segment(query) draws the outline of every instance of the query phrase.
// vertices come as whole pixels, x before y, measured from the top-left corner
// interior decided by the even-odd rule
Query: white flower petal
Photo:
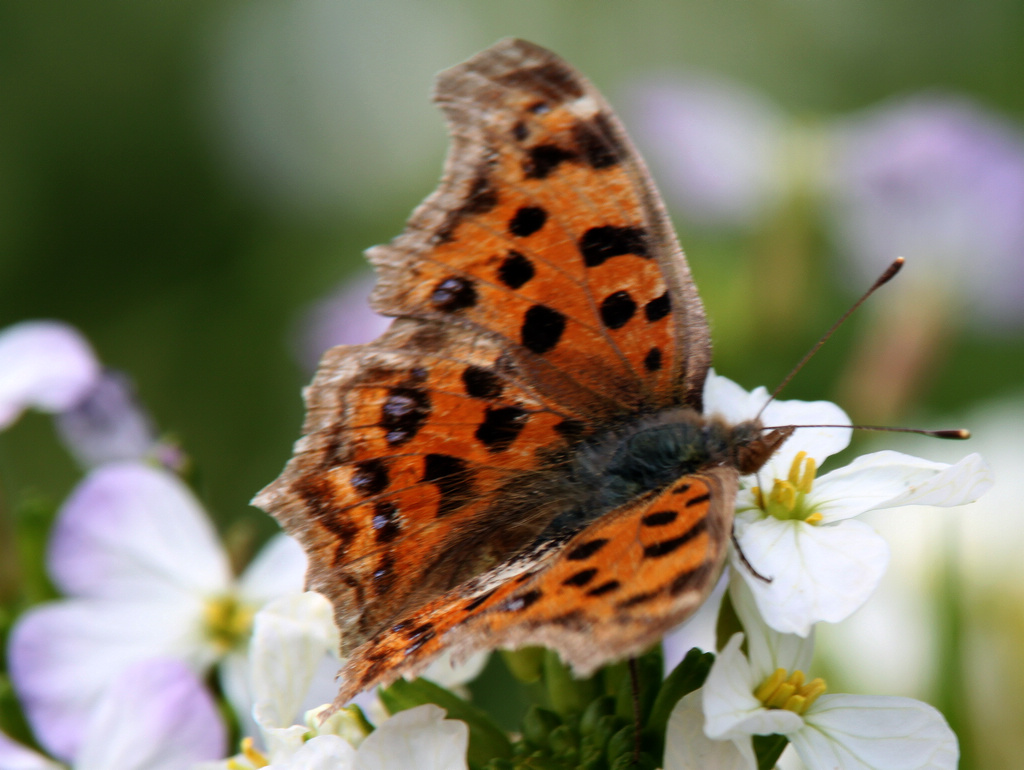
[[[26,407],[34,407],[47,412],[59,412],[74,406],[90,390],[100,373],[100,367],[88,342],[71,326],[57,321],[27,321],[7,327],[0,334],[0,431],[12,424]]]
[[[63,766],[28,748],[12,740],[0,731],[0,768],[7,770],[63,770]]]
[[[453,662],[450,652],[445,651],[419,675],[450,690],[472,681],[477,677],[486,665],[489,659],[489,652],[476,653],[457,663]]]
[[[254,700],[251,690],[251,677],[248,645],[228,652],[217,664],[217,676],[223,693],[238,719],[241,735],[256,736],[259,730],[252,713]]]
[[[315,591],[279,598],[256,614],[250,650],[252,692],[255,702],[254,711],[255,719],[264,730],[294,725],[311,682],[324,655],[338,646],[330,602]]]
[[[703,688],[703,701],[706,720],[704,729],[707,736],[715,740],[738,740],[754,734],[788,733],[802,726],[802,719],[793,712],[767,709],[753,695],[754,689],[762,683],[755,680],[749,663],[740,650],[744,634],[738,633],[733,636],[715,659]]]
[[[226,731],[214,700],[191,670],[182,663],[172,660],[150,660],[129,667],[115,680],[96,704],[82,746],[75,759],[74,770],[179,770],[196,762],[223,757],[226,746]]]
[[[735,553],[731,556],[733,569],[738,571],[752,591],[761,615],[770,626],[778,631],[806,636],[814,623],[821,621],[837,622],[845,618],[862,605],[878,585],[888,563],[889,549],[884,540],[865,524],[850,520],[827,526],[817,526],[799,522],[758,517],[754,512],[743,512],[736,517],[736,537],[747,560],[760,575],[771,579],[770,584],[751,574]]]
[[[748,655],[752,679],[757,685],[780,667],[788,671],[807,670],[812,662],[814,643],[813,629],[805,636],[778,633],[766,624],[758,610],[755,598],[747,582],[736,575],[734,569],[730,584],[730,600],[746,634]]]
[[[819,465],[828,457],[841,451],[849,445],[852,429],[843,427],[808,427],[797,429],[761,470],[760,477],[770,490],[770,480],[787,478],[794,458],[801,450]],[[850,425],[851,421],[844,411],[835,404],[825,401],[808,402],[795,400],[773,401],[765,410],[761,419],[764,426],[810,425]]]
[[[929,705],[906,698],[882,696],[824,695],[812,705],[805,716],[806,728],[788,736],[805,764],[811,770],[841,767],[848,770],[953,770],[957,767],[959,754],[956,738],[940,713]]]
[[[749,736],[736,741],[709,739],[704,732],[704,715],[701,688],[684,696],[676,705],[671,713],[667,726],[663,770],[705,770],[710,767],[719,770],[756,770],[757,764]]]
[[[359,749],[355,767],[359,770],[406,770],[414,767],[418,770],[459,770],[467,767],[468,727],[464,722],[444,718],[447,712],[432,704],[426,704],[396,714],[387,720],[364,740]]]
[[[748,392],[741,386],[730,379],[716,373],[714,369],[710,369],[706,377],[703,394],[704,410],[706,414],[720,416],[730,425],[753,419],[765,405],[771,394],[762,386]]]
[[[274,536],[267,542],[246,568],[239,579],[239,590],[243,598],[261,606],[273,599],[290,594],[303,593],[307,560],[302,548],[295,539],[282,533]]]
[[[299,746],[291,756],[276,760],[265,770],[348,770],[355,766],[356,750],[343,738],[333,735],[320,735],[312,738]]]
[[[186,486],[175,475],[140,463],[128,462],[102,466],[88,475],[74,491],[61,510],[50,542],[48,560],[55,581],[68,595],[95,598],[177,602],[227,591],[232,581],[226,557],[203,510]]]
[[[46,604],[28,611],[16,623],[9,642],[10,677],[37,739],[54,756],[67,760],[74,756],[83,738],[87,719],[101,693],[128,665],[154,657],[169,656],[189,661],[197,672],[210,662],[190,636],[195,618],[189,608],[165,603],[68,600]]]
[[[850,420],[843,410],[831,402],[821,401],[809,402],[794,400],[769,402],[770,394],[763,386],[748,392],[732,381],[710,370],[706,379],[703,398],[705,413],[721,416],[730,425],[753,419],[759,415],[764,426],[777,427],[796,425],[850,425]],[[793,458],[802,450],[819,464],[826,458],[846,448],[849,444],[851,432],[850,428],[822,428],[810,427],[797,430],[776,453],[761,472],[760,477],[770,489],[770,479],[787,477]]]
[[[931,461],[897,452],[887,450],[859,457],[847,466],[828,473],[816,480],[810,496],[815,510],[822,513],[825,523],[846,519],[870,510],[908,505],[958,506],[975,500],[991,488],[993,481],[990,466],[977,454],[970,454],[954,465]]]

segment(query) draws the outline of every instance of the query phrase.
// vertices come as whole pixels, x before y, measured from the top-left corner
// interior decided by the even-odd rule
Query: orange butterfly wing
[[[583,669],[644,646],[695,606],[711,586],[707,575],[676,596],[663,595],[643,609],[651,620],[631,625],[638,613],[620,614],[619,597],[566,589],[532,608],[530,630],[484,604],[462,611],[483,581],[507,593],[518,588],[513,579],[526,573],[547,591],[572,564],[572,540],[547,534],[552,521],[587,497],[570,477],[573,450],[589,437],[641,415],[681,406],[698,409],[711,351],[703,309],[653,184],[615,116],[595,88],[557,57],[530,43],[508,39],[439,76],[436,97],[448,118],[452,144],[440,187],[414,212],[402,236],[367,252],[380,273],[373,306],[397,319],[387,333],[369,345],[336,348],[326,354],[307,396],[305,432],[283,474],[254,500],[299,539],[309,555],[308,586],[332,599],[345,651],[352,654],[344,694],[419,667],[444,646],[472,648],[546,640]],[[735,484],[724,470],[707,475],[715,527],[667,561],[642,560],[626,542],[637,542],[648,503],[640,500],[597,518],[577,539],[605,529],[623,542],[602,552],[619,560],[606,571],[631,592],[651,592],[678,558],[720,567]],[[622,628],[585,632],[552,620],[586,604],[587,623],[621,617]],[[604,634],[600,654],[591,658],[569,653],[581,635]],[[411,634],[409,624],[429,610],[433,637]]]
[[[535,553],[497,568],[424,607],[357,649],[342,672],[342,688],[336,702],[339,706],[367,687],[419,671],[445,648],[458,657],[484,648],[541,645],[554,649],[583,676],[609,660],[641,652],[691,614],[703,602],[721,570],[730,536],[738,475],[735,469],[721,467],[682,478],[660,492],[624,505],[564,543],[550,545],[558,555],[548,560]]]

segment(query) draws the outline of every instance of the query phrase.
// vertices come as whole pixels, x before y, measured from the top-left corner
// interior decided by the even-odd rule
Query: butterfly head
[[[730,443],[733,463],[742,475],[752,474],[761,469],[768,460],[794,432],[795,426],[776,427],[766,431],[758,419],[733,425],[731,429],[732,434]]]

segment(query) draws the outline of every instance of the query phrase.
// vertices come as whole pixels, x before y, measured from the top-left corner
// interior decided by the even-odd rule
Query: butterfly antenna
[[[758,418],[770,402],[775,400],[778,395],[846,320],[855,311],[876,291],[891,280],[899,271],[904,263],[904,257],[897,257],[864,294],[834,323],[793,368],[776,388],[758,413]]]
[[[971,435],[969,431],[965,429],[930,430],[901,427],[866,425],[830,425],[826,424],[806,425],[801,424],[794,426],[768,426],[764,430],[775,430],[781,427],[812,428],[844,428],[854,430],[860,430],[882,432],[907,433],[921,435],[943,439],[962,440],[970,439]]]

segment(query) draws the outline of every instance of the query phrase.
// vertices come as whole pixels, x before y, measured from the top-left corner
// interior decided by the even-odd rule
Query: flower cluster
[[[504,767],[527,766],[615,766],[630,757],[649,767],[663,754],[665,769],[758,767],[792,744],[807,768],[952,768],[958,759],[956,739],[937,710],[911,699],[830,694],[822,679],[808,679],[815,623],[841,621],[864,603],[878,584],[889,558],[885,541],[854,517],[864,512],[911,504],[955,506],[979,497],[991,483],[988,467],[976,454],[948,466],[889,451],[868,455],[819,477],[816,469],[849,442],[848,417],[833,404],[770,400],[763,388],[749,392],[711,372],[704,393],[706,411],[736,423],[759,414],[765,425],[832,426],[799,428],[758,475],[741,481],[727,581],[729,599],[741,626],[715,655],[691,653],[662,683],[660,659],[642,659],[638,701],[648,731],[635,735],[621,666],[576,683],[551,660],[540,665],[553,709],[531,709],[519,740],[513,742],[480,711],[437,684],[400,683],[355,705],[328,714],[339,642],[326,599],[301,590],[304,560],[293,540],[274,538],[237,579],[199,502],[177,474],[182,455],[168,451],[118,375],[106,374],[77,332],[58,323],[22,324],[0,333],[0,411],[6,426],[27,406],[56,413],[60,434],[88,471],[58,512],[51,534],[47,567],[63,598],[32,607],[13,626],[8,653],[10,676],[35,739],[55,758],[74,768],[202,768],[210,770]],[[0,734],[0,766],[50,769],[60,765]],[[666,641],[666,657],[679,645],[717,648],[697,617]],[[479,658],[453,673],[447,662],[427,673],[452,687],[475,676],[484,662]],[[230,705],[244,736],[240,753],[225,759],[229,737],[217,700]],[[701,614],[717,617],[726,582]]]

